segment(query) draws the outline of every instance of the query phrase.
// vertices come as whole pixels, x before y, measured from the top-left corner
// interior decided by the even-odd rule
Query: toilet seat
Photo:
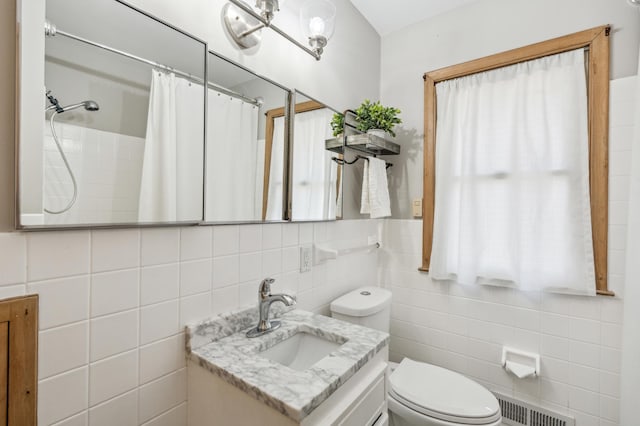
[[[446,422],[465,425],[485,425],[494,423],[502,419],[498,402],[494,395],[481,385],[455,372],[429,364],[418,362],[405,358],[390,376],[389,380],[390,386],[389,395],[399,403],[423,415]]]

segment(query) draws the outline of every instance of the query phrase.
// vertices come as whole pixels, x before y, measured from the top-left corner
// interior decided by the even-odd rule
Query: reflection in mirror
[[[332,143],[333,133],[331,125],[332,117],[338,112],[296,91],[295,114],[293,132],[293,142],[291,199],[292,207],[291,217],[293,221],[303,221],[334,220],[342,216],[342,166],[332,161],[332,157],[342,158],[341,154],[329,151],[327,143]]]
[[[209,77],[205,198],[205,221],[217,223],[271,221],[282,221],[284,217],[283,201],[285,166],[285,113],[290,95],[289,91],[211,52],[209,52]],[[281,111],[280,120],[275,122],[270,118],[276,111]]]
[[[43,105],[21,113],[19,197],[20,221],[21,226],[41,226],[135,223],[198,222],[202,217],[202,186],[203,176],[205,44],[122,3],[95,0],[46,1],[44,33],[40,24],[39,32],[21,43],[21,104]],[[25,66],[34,61],[44,68],[43,73]],[[44,57],[32,58],[39,52],[38,45],[44,39]],[[47,93],[38,93],[33,87],[44,87]],[[38,97],[35,103],[28,96]],[[40,129],[34,132],[26,127]]]

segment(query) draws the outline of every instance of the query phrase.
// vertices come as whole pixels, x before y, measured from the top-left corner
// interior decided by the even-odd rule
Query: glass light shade
[[[334,4],[327,0],[307,0],[302,6],[300,10],[300,23],[302,32],[306,38],[312,38],[321,36],[328,40],[333,34],[335,26],[336,8]]]

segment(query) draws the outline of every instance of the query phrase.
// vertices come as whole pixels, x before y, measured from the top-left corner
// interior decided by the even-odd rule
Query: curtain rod
[[[51,36],[60,35],[86,44],[106,50],[151,66],[157,68],[173,73],[199,84],[203,84],[204,80],[190,74],[162,64],[132,54],[79,36],[57,29],[53,24],[47,21],[45,24],[45,36]],[[263,103],[256,99],[245,96],[239,93],[207,81],[207,86],[212,89],[222,93],[242,100],[259,107]]]

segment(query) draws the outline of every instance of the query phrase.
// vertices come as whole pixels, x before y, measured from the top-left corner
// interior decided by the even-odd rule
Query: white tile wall
[[[609,287],[616,292],[616,297],[579,297],[549,294],[517,292],[509,289],[486,287],[467,287],[434,283],[427,274],[416,272],[420,262],[422,233],[421,222],[414,220],[385,220],[384,245],[379,261],[381,284],[393,290],[391,358],[397,361],[406,356],[443,366],[470,376],[489,388],[575,416],[578,426],[616,425],[618,420],[623,282],[628,196],[628,180],[632,130],[629,97],[634,91],[635,77],[616,80],[611,83],[610,182]],[[542,354],[542,373],[539,379],[517,380],[500,368],[501,348],[504,344]]]
[[[317,241],[339,244],[367,244],[368,237],[377,235],[377,221],[351,221],[347,223],[286,224],[22,233],[0,234],[0,296],[40,293],[39,390],[39,424],[60,426],[113,425],[186,426],[186,384],[183,329],[186,322],[247,305],[255,305],[258,283],[267,273],[276,277],[273,291],[297,294],[300,308],[327,313],[330,301],[349,290],[377,282],[377,253],[360,254],[314,266],[310,273],[299,274],[299,247]]]

